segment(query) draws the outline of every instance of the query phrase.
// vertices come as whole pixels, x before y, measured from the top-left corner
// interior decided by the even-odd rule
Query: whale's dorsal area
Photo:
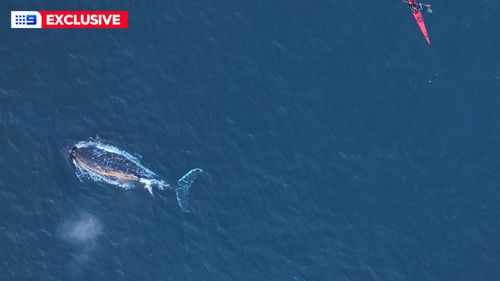
[[[70,155],[75,165],[83,171],[92,174],[93,178],[99,178],[103,181],[109,180],[114,181],[137,181],[141,178],[154,178],[156,175],[151,171],[138,162],[137,158],[113,146],[96,141],[78,142],[71,150]]]

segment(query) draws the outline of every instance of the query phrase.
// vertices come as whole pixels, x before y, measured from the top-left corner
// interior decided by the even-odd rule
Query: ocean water
[[[424,16],[433,46],[428,47],[406,7],[397,2],[313,1],[18,1],[0,2],[0,139],[0,280],[362,280],[497,280],[500,275],[500,79],[498,1],[447,4],[433,0],[434,14]],[[72,144],[96,136],[141,158],[144,165],[173,183],[191,168],[200,167],[205,171],[191,187],[189,213],[180,212],[173,192],[166,191],[153,198],[143,189],[123,190],[93,182],[79,182],[67,153]],[[63,10],[116,9],[129,11],[129,29],[123,30],[10,30],[10,10]]]

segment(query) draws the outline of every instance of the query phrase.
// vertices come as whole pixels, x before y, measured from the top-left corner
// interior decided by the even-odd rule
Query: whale
[[[70,158],[75,167],[77,177],[83,182],[90,180],[120,187],[126,189],[141,185],[152,195],[154,195],[153,188],[160,190],[171,189],[175,190],[178,203],[182,211],[188,212],[189,208],[188,199],[189,189],[198,175],[203,172],[201,168],[194,168],[189,171],[182,177],[177,182],[175,186],[169,184],[155,173],[141,164],[139,158],[110,144],[105,143],[100,140],[89,139],[85,141],[81,141],[72,146],[69,152]]]

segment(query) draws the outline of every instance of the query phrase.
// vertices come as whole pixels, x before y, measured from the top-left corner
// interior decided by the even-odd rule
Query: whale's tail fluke
[[[198,175],[198,174],[202,173],[202,169],[198,168],[196,168],[191,170],[187,173],[181,178],[177,181],[176,192],[178,203],[183,212],[189,212],[188,207],[188,201],[189,189],[192,184]]]

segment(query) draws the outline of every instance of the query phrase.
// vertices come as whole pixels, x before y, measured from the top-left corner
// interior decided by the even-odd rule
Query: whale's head
[[[75,159],[76,157],[76,153],[77,147],[75,146],[74,145],[70,151],[69,150],[70,157],[71,159]]]
[[[79,162],[83,162],[90,163],[94,162],[95,158],[103,153],[103,152],[104,151],[99,149],[94,146],[81,146],[77,144],[73,146],[69,152],[70,158]]]

